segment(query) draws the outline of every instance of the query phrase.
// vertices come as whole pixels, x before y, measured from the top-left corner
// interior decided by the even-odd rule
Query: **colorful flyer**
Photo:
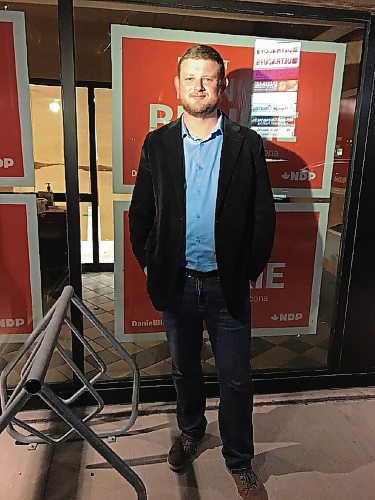
[[[290,197],[329,197],[335,149],[345,51],[345,44],[323,42],[266,40],[248,36],[229,35],[116,25],[112,25],[113,137],[113,188],[115,193],[131,193],[134,186],[142,144],[147,133],[179,117],[182,112],[181,104],[177,98],[173,82],[179,57],[190,46],[201,43],[211,45],[219,51],[224,60],[229,84],[219,106],[230,118],[244,126],[252,127],[263,136],[271,183],[275,194]],[[324,75],[317,86],[317,69]],[[262,117],[267,117],[270,123],[260,124]],[[263,53],[254,54],[263,45]]]
[[[35,183],[32,138],[29,91],[24,13],[19,12],[0,11],[0,65],[1,69],[0,86],[0,112],[1,116],[0,127],[0,186],[15,187],[33,187]]]
[[[0,342],[23,341],[26,337],[22,334],[30,334],[42,316],[42,308],[37,216],[36,199],[34,194],[0,194],[0,329]]]
[[[265,81],[254,81],[253,86],[253,93],[279,92],[298,92],[298,80],[287,80],[277,81],[267,80]]]
[[[316,334],[325,241],[326,237],[329,204],[307,204],[277,203],[277,224],[275,244],[270,261],[262,274],[252,288],[251,294],[252,314],[252,332],[253,336]],[[115,325],[116,338],[122,340],[165,338],[164,327],[160,314],[154,309],[146,292],[146,277],[132,253],[129,237],[128,208],[130,202],[114,202],[116,240],[115,238]],[[296,240],[295,234],[300,235]],[[293,239],[294,245],[289,244]]]
[[[255,43],[254,60],[254,77],[251,113],[251,124],[259,118],[258,111],[261,106],[273,105],[279,107],[273,118],[292,118],[297,123],[298,111],[297,101],[298,97],[298,82],[301,51],[301,42],[288,42],[265,39],[257,39]],[[279,119],[277,124],[251,126],[263,139],[270,140],[275,139],[280,142],[296,141],[295,126],[285,125]],[[293,71],[292,79],[285,79],[285,73],[280,81],[280,73],[289,70]],[[284,108],[286,113],[279,112]],[[289,112],[292,106],[293,112]]]
[[[286,41],[282,40],[258,38],[255,42],[254,61],[254,80],[266,81],[267,80],[284,80],[284,76],[286,70],[294,70],[293,74],[295,79],[298,74],[300,65],[301,45],[301,41]],[[287,80],[294,79],[289,77]]]

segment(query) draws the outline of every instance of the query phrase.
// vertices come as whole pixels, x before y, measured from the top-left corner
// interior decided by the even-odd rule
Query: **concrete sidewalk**
[[[256,397],[254,417],[256,452],[254,467],[265,484],[271,500],[375,500],[375,389],[351,389],[345,390]],[[120,438],[110,446],[136,471],[145,483],[149,500],[234,500],[238,498],[235,485],[225,468],[222,458],[217,418],[217,400],[209,400],[207,415],[209,424],[199,457],[184,473],[178,475],[170,471],[166,463],[167,451],[178,433],[172,406],[159,403],[140,406],[142,412],[129,436]],[[5,431],[0,437],[0,500],[134,500],[136,496],[132,487],[89,446],[80,441],[55,446],[39,445],[33,451],[22,445],[17,446]],[[46,427],[49,413],[41,412],[23,412],[22,418],[37,423],[38,427]],[[111,426],[108,422],[123,415],[125,407],[110,407],[98,427]]]

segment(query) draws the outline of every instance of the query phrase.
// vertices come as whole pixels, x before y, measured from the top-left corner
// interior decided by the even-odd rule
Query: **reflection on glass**
[[[30,85],[30,101],[31,109],[33,150],[35,165],[35,186],[14,189],[15,192],[43,192],[52,199],[53,192],[65,192],[62,120],[61,111],[61,94],[59,85]],[[33,272],[41,274],[43,314],[49,309],[59,295],[68,278],[65,205],[52,203],[47,207],[45,202],[38,199],[38,228],[31,228],[35,237],[35,231],[39,240],[40,269],[33,266]],[[57,82],[60,76],[58,47],[57,1],[46,2],[30,2],[0,2],[0,8],[24,12],[26,25],[28,72],[30,79],[45,79]],[[3,336],[0,340],[0,370],[13,358],[25,339],[24,335]],[[71,373],[54,353],[46,378],[47,382],[61,382],[71,379]],[[15,386],[19,380],[21,370],[29,356],[30,350],[18,363],[8,379],[8,386]],[[61,335],[62,344],[70,350],[70,335],[64,330]],[[48,184],[52,193],[47,188]]]
[[[68,282],[68,255],[67,234],[66,207],[66,203],[55,203],[45,210],[39,211],[38,216],[39,249],[40,257],[41,277],[43,300],[43,312],[46,313],[57,299],[63,288]]]
[[[80,215],[81,237],[81,263],[93,263],[93,252],[92,223],[92,207],[91,203],[86,203],[80,202]]]
[[[61,102],[61,87],[45,85],[30,85],[31,112],[32,122],[33,143],[35,174],[35,191],[45,191],[48,182],[53,192],[65,193],[65,185],[64,158],[62,107]],[[77,88],[76,96],[77,102],[78,155],[79,169],[79,184],[81,192],[90,192],[89,159],[87,88]],[[16,190],[30,192],[30,188],[22,188]]]
[[[53,192],[65,192],[64,158],[63,143],[63,133],[61,99],[61,88],[58,86],[30,85],[34,157],[36,191],[45,191],[48,182]]]
[[[96,121],[97,149],[98,188],[99,204],[99,259],[101,263],[114,263],[114,235],[113,212],[113,202],[114,198],[112,187],[112,93],[111,89],[95,89]]]
[[[80,193],[90,193],[89,150],[89,127],[88,120],[89,122],[88,109],[88,92],[87,88],[76,88],[77,129],[78,137],[78,155],[79,189]]]
[[[341,105],[335,153],[331,192],[321,202],[329,207],[328,226],[325,248],[322,281],[319,293],[319,312],[317,320],[317,331],[315,335],[274,335],[253,338],[252,367],[258,370],[300,370],[326,367],[330,332],[332,323],[339,253],[348,162],[351,152],[351,140],[353,132],[352,117],[355,103],[361,53],[360,40],[363,34],[354,24],[351,32],[347,26],[345,37],[324,22],[312,25],[306,20],[293,20],[293,24],[273,22],[248,22],[243,19],[215,19],[216,33],[243,34],[269,38],[337,42],[346,44],[346,56],[343,88],[336,88],[336,93],[341,93]],[[85,41],[87,37],[87,23],[81,22],[90,5],[84,4],[76,8],[76,19],[77,49],[82,61],[89,57],[92,64],[79,65],[77,72],[86,80],[110,83],[110,51],[106,50],[110,24],[121,24],[126,14],[129,25],[163,27],[168,18],[168,27],[196,31],[212,31],[212,20],[204,13],[186,16],[187,11],[180,10],[189,20],[189,25],[184,26],[184,17],[163,7],[158,9],[157,18],[150,12],[143,12],[127,11],[124,4],[122,11],[110,11],[103,2],[100,9],[93,10],[89,27],[92,34],[89,47]],[[112,187],[111,134],[111,89],[95,89],[98,180],[100,215],[100,262],[106,261],[105,244],[113,242]],[[301,148],[286,142],[280,145],[271,140],[266,141],[266,154],[269,165],[282,174],[280,159],[292,162],[298,172],[311,162],[318,170],[324,163],[324,144],[326,137],[320,137],[319,145],[321,154],[316,158],[316,137],[311,135]],[[139,341],[123,343],[138,361],[143,376],[156,376],[168,373],[170,360],[165,341]],[[90,306],[110,324],[113,308],[109,298],[107,285],[91,283],[103,279],[98,275],[86,275],[87,281],[84,285],[84,294]],[[226,95],[227,112],[233,113],[235,98],[249,97],[250,74],[240,71],[229,75],[231,83]],[[320,89],[317,85],[313,100],[306,97],[305,89],[298,86],[298,99],[304,97],[304,116],[299,116],[298,127],[303,122],[308,128],[306,117],[319,113]],[[121,367],[109,347],[98,340],[97,347],[109,361],[110,376],[119,377],[127,375],[126,369]],[[213,373],[214,362],[209,342],[205,342],[202,356],[204,373]],[[311,203],[318,200],[310,195],[304,199],[296,198],[286,200],[294,204]],[[95,331],[90,329],[89,333],[96,343]],[[267,120],[258,121],[256,126],[268,124]],[[303,83],[302,67],[298,84]],[[309,58],[313,60],[315,56],[311,51]],[[301,131],[297,129],[296,134],[298,139]],[[86,284],[96,287],[86,289]],[[117,199],[126,200],[123,195]]]

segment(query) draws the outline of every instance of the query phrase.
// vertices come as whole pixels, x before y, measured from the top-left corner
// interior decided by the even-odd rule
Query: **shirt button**
[[[197,189],[197,194],[200,195],[201,194],[201,190],[199,189]]]
[[[196,215],[196,218],[199,219],[200,219],[200,215]]]

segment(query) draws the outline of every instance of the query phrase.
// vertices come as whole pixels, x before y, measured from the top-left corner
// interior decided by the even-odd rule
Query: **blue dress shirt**
[[[185,164],[186,198],[186,237],[184,266],[188,268],[203,272],[213,271],[217,269],[214,232],[215,228],[215,213],[221,153],[223,140],[222,121],[222,114],[209,137],[203,140],[190,134],[182,118],[181,122]]]

